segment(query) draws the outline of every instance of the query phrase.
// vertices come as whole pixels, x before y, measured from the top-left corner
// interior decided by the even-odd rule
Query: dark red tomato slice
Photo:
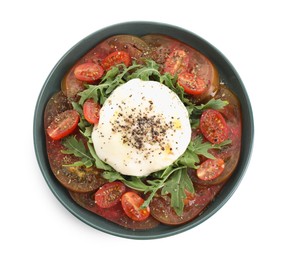
[[[99,113],[101,108],[100,104],[95,102],[94,99],[87,99],[84,104],[83,107],[83,113],[85,118],[89,123],[93,124],[97,124],[99,120]]]
[[[116,181],[115,182],[107,183],[100,187],[95,194],[95,202],[99,207],[104,208],[109,208],[116,205],[116,204],[120,202],[121,196],[125,193],[126,189],[125,185],[122,182]]]
[[[130,55],[126,52],[122,51],[117,51],[110,54],[105,58],[103,59],[102,64],[102,65],[105,70],[109,70],[112,67],[119,64],[125,64],[127,67],[131,65],[131,59]]]
[[[183,87],[185,92],[192,95],[197,95],[201,94],[206,91],[207,87],[204,80],[199,76],[193,73],[183,72],[185,73],[181,73],[178,77],[177,82],[181,87]]]
[[[198,169],[197,170],[197,177],[202,180],[208,180],[206,181],[212,180],[218,177],[223,172],[225,165],[224,161],[222,159],[218,158],[216,159],[208,159],[202,163],[200,165]]]
[[[102,48],[102,50],[107,50],[108,52],[109,53],[117,51],[123,51],[129,53],[130,57],[140,62],[141,58],[148,52],[148,47],[146,43],[138,37],[133,35],[116,35],[111,37],[110,37],[100,44]]]
[[[79,115],[77,111],[73,110],[67,110],[57,115],[51,123],[47,128],[47,134],[54,140],[58,140],[72,133],[76,128],[78,124],[79,120]]]
[[[82,207],[106,219],[126,228],[133,230],[146,230],[154,228],[160,223],[151,216],[149,216],[146,220],[142,221],[135,221],[128,217],[125,213],[122,207],[121,202],[112,207],[108,208],[102,208],[98,206],[95,202],[94,197],[95,197],[94,192],[85,193],[81,192],[71,192],[70,190],[70,195],[75,202]]]
[[[79,80],[91,83],[99,79],[103,76],[104,72],[103,68],[98,64],[90,62],[86,62],[88,63],[84,63],[77,66],[74,71],[75,77]]]
[[[205,138],[212,143],[217,144],[218,144],[224,141],[228,138],[228,128],[225,120],[221,114],[221,113],[215,110],[211,109],[206,109],[202,114],[200,120],[200,129]]]
[[[172,51],[180,48],[179,45],[180,43],[176,40],[169,37],[162,35],[154,34],[150,34],[142,37],[142,41],[143,40],[148,44],[149,48],[147,52],[146,53],[146,57],[154,60],[159,64],[164,64],[167,58]]]
[[[226,122],[228,129],[228,139],[232,141],[230,145],[225,146],[220,149],[210,149],[209,153],[212,153],[214,157],[223,159],[225,163],[224,171],[215,179],[209,181],[205,181],[201,180],[197,177],[196,171],[191,170],[189,171],[192,181],[197,184],[201,185],[205,185],[209,186],[225,182],[229,178],[233,175],[232,174],[236,168],[239,161],[241,148],[241,130],[242,132],[241,113],[240,102],[233,93],[229,89],[222,85],[221,85],[217,93],[215,98],[219,98],[223,100],[228,101],[229,104],[219,111],[223,116]],[[193,131],[193,134],[196,134],[196,131]]]
[[[189,55],[183,50],[174,50],[168,57],[165,62],[164,67],[164,72],[167,72],[173,75],[182,73],[188,70],[189,64]]]
[[[83,91],[85,88],[83,83],[84,82],[79,80],[75,77],[74,70],[75,69],[71,69],[64,77],[61,82],[61,88],[65,96],[73,98],[78,94],[76,93]]]
[[[197,217],[206,207],[214,198],[221,189],[222,185],[211,186],[202,188],[195,185],[195,193],[192,198],[188,200],[184,207],[183,213],[181,216],[177,215],[173,208],[171,206],[171,200],[170,196],[164,195],[155,196],[152,200],[150,204],[151,214],[157,220],[164,224],[171,225],[177,225],[185,223],[190,221]]]
[[[93,166],[88,168],[80,166],[66,166],[72,164],[80,159],[72,154],[65,154],[60,151],[67,149],[62,144],[61,140],[54,140],[50,138],[47,133],[46,138],[46,146],[49,163],[52,171],[54,175],[61,184],[68,189],[79,192],[85,192],[94,191],[108,181],[101,176],[101,171]],[[72,103],[73,99],[66,97],[62,91],[60,91],[52,96],[49,100],[45,108],[44,117],[44,128],[47,129],[48,127],[58,115],[67,110],[72,109]],[[76,130],[72,133],[79,139],[86,143],[86,139]]]
[[[121,203],[124,211],[128,217],[129,217],[133,220],[138,221],[142,221],[148,218],[150,214],[150,207],[142,208],[141,207],[144,202],[144,201],[139,195],[134,192],[131,191],[129,192],[124,193],[121,199]]]

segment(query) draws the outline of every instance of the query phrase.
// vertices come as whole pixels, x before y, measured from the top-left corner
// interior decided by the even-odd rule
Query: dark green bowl
[[[35,109],[34,122],[34,144],[36,156],[43,175],[47,183],[54,194],[63,205],[74,215],[87,224],[97,229],[110,234],[126,238],[141,239],[149,239],[160,238],[174,235],[192,228],[203,222],[210,217],[224,205],[236,190],[247,168],[251,154],[253,142],[254,129],[252,109],[246,90],[239,76],[229,61],[214,47],[206,41],[198,36],[186,30],[171,25],[149,22],[129,22],[127,23],[117,24],[100,30],[90,35],[82,40],[69,50],[59,61],[52,70],[41,89]],[[173,37],[194,47],[207,56],[217,67],[222,78],[227,84],[237,95],[241,103],[243,120],[242,147],[241,155],[239,163],[234,173],[220,193],[216,198],[201,215],[191,222],[180,226],[169,226],[161,225],[152,230],[144,231],[134,231],[123,228],[104,219],[82,208],[73,202],[68,193],[56,179],[51,171],[48,160],[46,151],[44,130],[43,123],[43,116],[45,107],[50,97],[56,92],[60,90],[60,82],[67,70],[82,56],[95,45],[108,37],[117,34],[126,34],[143,35],[152,33],[165,34]]]

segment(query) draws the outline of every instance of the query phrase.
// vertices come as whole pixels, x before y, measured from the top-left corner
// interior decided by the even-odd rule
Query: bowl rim
[[[236,190],[245,174],[251,158],[253,148],[254,130],[254,122],[252,108],[246,89],[238,73],[228,59],[215,47],[204,39],[190,31],[177,26],[165,23],[146,21],[130,21],[107,26],[94,32],[80,40],[69,49],[59,60],[50,72],[43,85],[39,94],[34,111],[33,130],[33,138],[35,155],[40,169],[44,178],[53,194],[66,209],[83,222],[96,229],[115,236],[132,239],[153,239],[162,238],[175,235],[191,229],[202,223],[208,219],[213,215],[229,200]],[[68,205],[60,192],[56,189],[54,184],[49,175],[52,174],[51,169],[47,174],[47,166],[44,162],[48,155],[41,153],[47,144],[39,143],[44,130],[39,120],[43,119],[43,101],[47,85],[53,77],[54,73],[59,69],[59,66],[66,67],[67,71],[67,64],[66,60],[72,52],[79,50],[82,46],[90,42],[94,36],[100,34],[109,35],[109,32],[118,30],[122,28],[130,28],[135,27],[145,28],[146,33],[141,33],[141,35],[150,33],[148,28],[152,27],[155,32],[159,27],[170,30],[168,35],[172,36],[170,32],[177,32],[177,39],[188,44],[184,39],[185,35],[189,35],[205,46],[208,50],[201,52],[209,58],[208,48],[214,51],[228,65],[226,65],[233,73],[239,83],[246,106],[244,109],[248,113],[247,117],[248,121],[243,123],[249,125],[248,136],[246,142],[248,142],[247,152],[244,156],[240,173],[237,175],[231,188],[217,206],[208,213],[201,215],[201,218],[196,218],[190,222],[176,227],[162,233],[155,233],[154,235],[152,230],[135,232],[121,232],[126,229],[118,228],[108,229],[92,223],[87,216],[79,214],[77,207],[73,201]],[[106,225],[111,226],[116,224],[109,222]],[[83,55],[90,49],[82,50]],[[105,39],[102,37],[98,42]]]

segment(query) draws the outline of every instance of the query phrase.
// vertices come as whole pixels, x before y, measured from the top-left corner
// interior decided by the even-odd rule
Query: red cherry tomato
[[[122,196],[121,201],[122,206],[127,216],[136,221],[142,221],[148,218],[150,214],[150,207],[142,208],[141,207],[144,202],[144,201],[139,195],[134,192],[130,191],[131,192],[127,192]]]
[[[183,87],[185,92],[189,94],[195,95],[199,95],[206,91],[207,88],[205,83],[203,79],[193,73],[184,72],[179,75],[177,81],[180,86]]]
[[[188,70],[189,64],[189,57],[187,53],[183,50],[174,50],[168,57],[165,62],[164,67],[164,72],[170,73],[172,75],[179,74],[184,72]]]
[[[75,69],[74,72],[75,77],[79,80],[91,83],[99,79],[103,76],[104,72],[103,68],[98,64],[90,62],[89,62],[78,65]]]
[[[57,115],[51,123],[47,128],[47,134],[54,140],[58,140],[72,133],[76,128],[78,124],[79,120],[79,115],[77,111],[73,110],[67,110]]]
[[[109,70],[112,67],[119,64],[125,64],[127,67],[131,65],[131,59],[130,55],[126,52],[122,51],[117,51],[110,54],[105,58],[103,59],[102,64],[102,65],[105,70]]]
[[[97,124],[99,120],[99,113],[101,108],[100,104],[95,102],[94,99],[87,99],[84,104],[83,107],[83,113],[85,118],[89,123],[93,124]]]
[[[197,177],[202,180],[207,181],[212,180],[218,177],[223,172],[225,165],[224,161],[222,159],[218,158],[216,159],[208,159],[201,164],[197,170]]]
[[[205,138],[212,143],[217,144],[218,144],[224,141],[228,138],[228,128],[225,120],[221,114],[221,113],[217,111],[212,109],[208,109],[203,112],[200,119],[200,129]]]
[[[120,200],[126,189],[125,185],[122,182],[116,181],[115,182],[107,183],[100,187],[95,194],[95,202],[99,207],[104,208],[109,208],[116,205]]]

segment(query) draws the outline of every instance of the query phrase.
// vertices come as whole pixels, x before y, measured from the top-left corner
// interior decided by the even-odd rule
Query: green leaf
[[[152,60],[146,60],[145,65],[144,67],[138,69],[131,74],[128,78],[129,79],[139,78],[140,79],[145,81],[150,80],[151,77],[153,76],[157,78],[160,78],[159,66]]]
[[[176,162],[177,165],[183,165],[194,169],[198,168],[196,164],[198,164],[200,161],[198,155],[196,153],[188,151],[186,151]]]
[[[80,130],[81,134],[85,137],[87,138],[89,143],[92,143],[92,140],[91,135],[93,131],[93,125],[89,125],[87,126],[86,127],[85,125],[84,130]]]
[[[82,105],[84,104],[85,100],[90,99],[88,98],[93,98],[95,101],[100,103],[103,104],[101,101],[103,100],[104,92],[105,89],[109,87],[109,84],[107,83],[101,83],[103,84],[95,85],[86,85],[87,89],[77,94],[80,96],[79,104]]]
[[[93,158],[91,154],[87,151],[83,142],[82,141],[78,141],[75,136],[68,136],[62,140],[62,144],[68,149],[60,151],[65,154],[72,154],[77,157],[81,159],[81,163],[77,162],[76,164],[80,164],[82,163],[84,165],[87,167],[91,167],[93,164],[94,159]],[[71,164],[74,166],[76,166],[75,163]]]
[[[202,138],[203,137],[199,136],[193,141],[195,142],[191,143],[190,144],[188,147],[189,150],[194,152],[198,155],[202,155],[206,157],[206,158],[215,159],[215,157],[208,151],[211,149],[221,149],[222,147],[227,145],[231,143],[231,140],[227,140],[219,144],[213,144],[209,142],[202,142]]]
[[[74,110],[76,110],[79,114],[83,114],[83,110],[81,105],[80,104],[76,102],[72,102],[72,106]]]
[[[231,140],[227,140],[219,144],[213,144],[209,142],[203,142],[203,140],[202,136],[198,136],[193,140],[191,140],[186,150],[182,156],[174,163],[177,165],[182,165],[186,166],[190,168],[196,169],[198,168],[197,164],[200,162],[199,157],[199,155],[205,156],[206,158],[215,159],[215,157],[208,151],[211,149],[221,149],[225,146],[231,143]]]
[[[160,76],[160,83],[164,84],[165,85],[171,89],[171,90],[176,91],[176,88],[177,76],[173,76],[169,73],[166,73]]]
[[[107,96],[113,92],[116,87],[120,85],[120,82],[112,81],[114,82],[105,83],[109,85],[105,91],[105,96]]]
[[[96,153],[92,144],[91,143],[87,143],[88,148],[90,153],[94,160],[94,165],[95,163],[96,168],[109,171],[113,170],[113,168],[109,165],[105,163],[100,159]]]
[[[102,174],[103,177],[111,182],[118,180],[122,181],[125,185],[131,188],[139,191],[146,192],[149,190],[149,186],[148,186],[142,182],[142,181],[139,177],[131,176],[125,176],[115,171],[104,171]]]
[[[196,106],[195,105],[195,109],[199,110],[203,110],[210,109],[219,110],[224,108],[224,106],[228,105],[228,101],[224,101],[220,99],[210,99],[207,103]]]
[[[111,81],[115,79],[115,78],[119,73],[120,72],[119,67],[115,66],[113,67],[109,70],[108,70],[103,78],[102,77],[101,83],[105,82],[106,81]]]
[[[162,196],[163,195],[171,194],[171,206],[175,211],[177,215],[181,216],[183,213],[184,204],[184,200],[186,197],[186,191],[189,191],[190,193],[194,193],[194,188],[190,178],[189,177],[187,173],[187,168],[180,168],[176,170],[166,182],[161,192]]]
[[[115,171],[104,171],[102,174],[103,178],[107,179],[110,182],[117,181],[115,180],[125,181],[124,176],[119,173]]]

